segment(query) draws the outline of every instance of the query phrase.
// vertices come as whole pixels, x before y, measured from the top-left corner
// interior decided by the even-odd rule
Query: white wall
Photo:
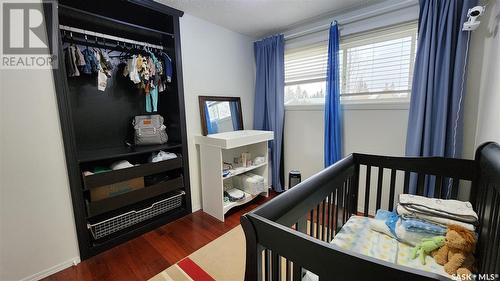
[[[61,134],[55,93],[51,71],[32,70],[26,71],[9,71],[0,72],[0,156],[0,280],[17,280],[27,278],[37,278],[69,266],[74,261],[78,262],[79,256]],[[200,209],[200,188],[198,166],[198,153],[193,141],[193,136],[201,133],[197,95],[215,95],[242,96],[244,126],[251,129],[253,113],[254,70],[252,39],[188,15],[181,19],[181,30],[187,121],[194,209]]]
[[[180,25],[181,31],[182,56],[187,127],[189,150],[190,173],[193,211],[201,208],[201,187],[199,165],[199,150],[194,141],[194,136],[202,134],[201,127],[198,100],[198,96],[202,95],[219,96],[240,96],[243,113],[244,128],[252,128],[253,118],[253,111],[255,74],[253,52],[253,39],[192,16],[185,14],[181,19]]]
[[[343,154],[347,155],[353,152],[389,155],[403,156],[406,138],[408,111],[408,103],[371,104],[343,105]],[[288,187],[288,172],[293,169],[301,170],[303,180],[323,169],[324,119],[324,109],[320,106],[290,106],[285,109],[285,131],[284,144],[285,162],[284,166],[286,175],[285,183]]]
[[[500,143],[500,41],[500,22],[500,0],[493,0],[488,4],[486,13],[481,19],[481,26],[473,34],[471,48],[474,52],[470,59],[470,64],[474,66],[475,71],[470,71],[468,82],[475,91],[469,94],[474,94],[478,96],[478,105],[477,130],[475,136],[475,143],[476,147],[487,141],[495,141]]]
[[[1,115],[0,128],[1,134],[0,155],[0,280],[15,280],[41,277],[48,272],[67,267],[79,259],[78,249],[61,133],[52,75],[50,70],[7,70],[1,72],[0,85]]]

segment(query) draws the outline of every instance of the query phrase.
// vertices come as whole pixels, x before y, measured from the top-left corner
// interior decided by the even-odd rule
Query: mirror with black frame
[[[243,130],[243,126],[241,102],[239,97],[230,97],[208,96],[199,96],[200,113],[203,136],[213,134],[241,130]]]

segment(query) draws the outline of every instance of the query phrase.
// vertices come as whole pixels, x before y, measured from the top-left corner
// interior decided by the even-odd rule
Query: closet
[[[184,102],[180,45],[179,22],[182,12],[152,1],[142,0],[114,1],[81,1],[59,0],[58,5],[58,18],[54,19],[59,27],[59,44],[58,48],[59,68],[54,70],[54,76],[75,220],[81,257],[85,259],[171,221],[191,213],[191,206]],[[135,145],[133,117],[156,114],[162,116],[168,138],[167,142],[150,145]],[[141,71],[140,81],[134,81],[130,72],[140,56],[148,66],[147,76]],[[160,151],[169,157],[155,161],[151,161]],[[86,54],[78,60],[71,56],[77,52]],[[153,98],[152,89],[157,89],[157,100]],[[92,64],[95,57],[98,64],[97,71]],[[76,67],[75,71],[74,61],[81,62]],[[90,67],[84,70],[85,63]]]

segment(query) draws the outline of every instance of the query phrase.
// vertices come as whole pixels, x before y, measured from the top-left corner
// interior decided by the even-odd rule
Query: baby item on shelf
[[[227,177],[227,176],[231,175],[231,169],[233,169],[233,166],[231,164],[224,162],[223,163],[223,174],[222,172],[223,177]]]
[[[251,164],[249,165],[248,161],[252,161],[249,159],[251,158],[251,154],[249,153],[241,153],[241,163],[243,167],[251,166]]]
[[[264,164],[265,162],[265,157],[261,156],[257,156],[259,157],[255,157],[253,161],[253,165],[257,165]]]
[[[227,189],[229,190],[224,191],[224,196],[228,198],[228,201],[232,202],[236,202],[244,199],[245,197],[245,193],[242,191],[238,189],[234,188]]]
[[[150,162],[154,163],[167,160],[173,159],[177,158],[177,155],[175,153],[160,151],[157,153],[152,153],[151,157],[150,158]]]
[[[110,167],[112,170],[116,170],[123,169],[127,168],[134,167],[129,161],[125,160],[119,160],[121,161],[117,161],[111,164]]]
[[[256,195],[266,191],[266,188],[264,182],[265,182],[263,177],[261,176],[250,173],[246,173],[235,177],[234,182],[235,180],[235,186],[236,186],[240,189],[252,195]]]

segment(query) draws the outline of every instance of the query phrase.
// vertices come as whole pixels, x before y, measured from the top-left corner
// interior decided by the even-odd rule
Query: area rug
[[[200,281],[220,280],[225,281],[236,281],[244,279],[245,261],[245,239],[242,227],[238,226],[206,245],[182,260],[153,277],[149,281],[185,281],[189,280]]]

